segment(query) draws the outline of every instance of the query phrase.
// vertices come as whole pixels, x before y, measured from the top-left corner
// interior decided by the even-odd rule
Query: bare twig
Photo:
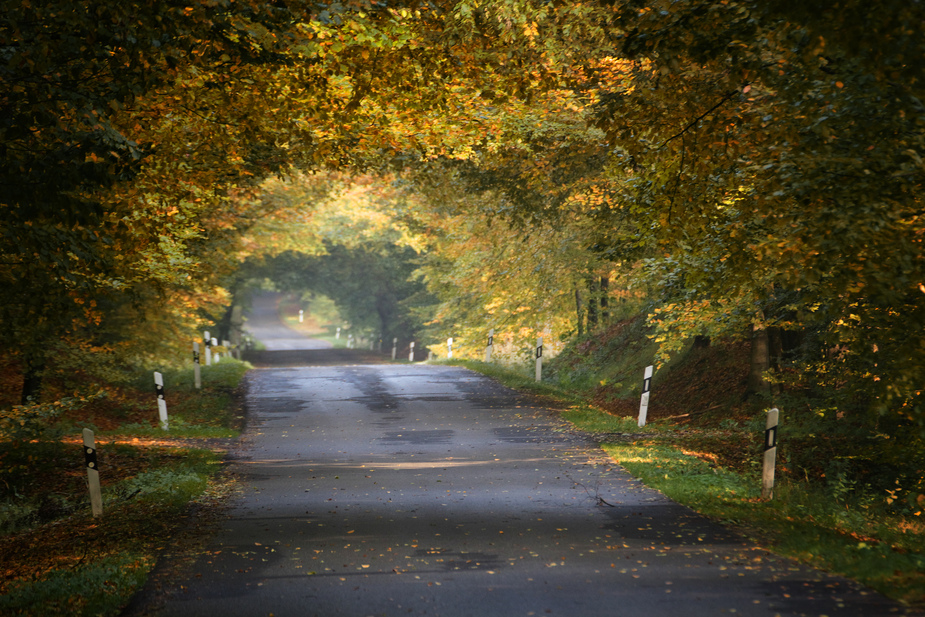
[[[660,147],[661,148],[665,147],[669,142],[683,135],[697,124],[701,120],[717,109],[734,96],[739,93],[739,90],[735,90],[726,94],[721,100],[708,110],[693,120],[679,132],[665,140]]]

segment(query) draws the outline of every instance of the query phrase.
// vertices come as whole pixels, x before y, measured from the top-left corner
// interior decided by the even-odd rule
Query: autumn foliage
[[[364,255],[401,273],[388,309],[415,313],[402,323],[433,343],[456,335],[475,357],[490,327],[505,331],[514,347],[542,333],[558,344],[605,325],[619,313],[645,312],[663,359],[694,337],[753,341],[754,394],[764,399],[797,394],[801,410],[837,409],[862,434],[921,434],[925,427],[921,388],[925,380],[925,284],[923,205],[925,8],[896,0],[798,3],[749,0],[650,2],[290,2],[158,1],[128,6],[112,1],[9,2],[0,11],[0,333],[5,359],[21,376],[24,400],[40,401],[42,378],[81,363],[91,382],[106,380],[110,366],[181,359],[202,327],[226,327],[228,307],[243,300],[247,276],[278,256],[333,264],[342,256]]]

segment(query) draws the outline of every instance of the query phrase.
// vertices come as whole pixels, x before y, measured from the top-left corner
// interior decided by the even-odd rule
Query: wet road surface
[[[550,410],[477,374],[455,367],[397,364],[257,369],[249,376],[249,426],[232,464],[242,476],[243,492],[187,578],[174,584],[159,615],[166,617],[210,616],[345,617],[420,615],[443,616],[631,616],[798,615],[859,616],[905,614],[894,604],[854,584],[775,557],[638,483],[581,435],[572,432]]]

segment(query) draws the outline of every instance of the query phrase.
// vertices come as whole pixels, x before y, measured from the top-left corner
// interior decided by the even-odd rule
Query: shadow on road
[[[321,366],[371,364],[382,364],[389,361],[388,356],[373,351],[353,349],[334,348],[330,349],[267,350],[252,350],[245,352],[244,359],[259,368],[309,366]]]

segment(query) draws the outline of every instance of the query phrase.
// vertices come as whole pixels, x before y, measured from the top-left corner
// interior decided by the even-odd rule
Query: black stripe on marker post
[[[766,429],[765,438],[765,451],[771,450],[776,447],[777,429],[777,425]]]
[[[86,446],[84,447],[85,461],[85,466],[90,469],[98,469],[97,456],[96,449]]]
[[[643,394],[649,392],[651,387],[651,377],[647,378],[645,378],[643,383],[642,392]]]

